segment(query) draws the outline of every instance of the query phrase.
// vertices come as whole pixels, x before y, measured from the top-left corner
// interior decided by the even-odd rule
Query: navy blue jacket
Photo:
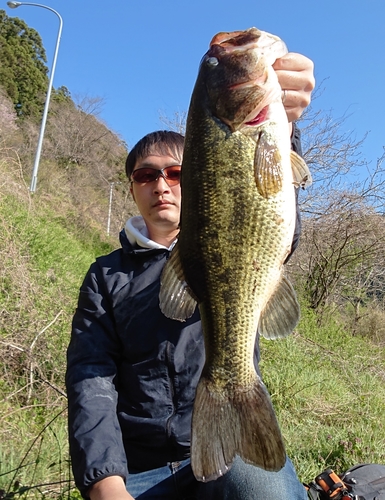
[[[195,391],[204,362],[204,344],[198,307],[190,319],[184,323],[166,318],[159,309],[160,274],[169,255],[166,249],[154,250],[132,247],[123,230],[120,235],[122,248],[98,259],[90,268],[81,287],[77,309],[74,315],[71,340],[68,348],[66,382],[69,406],[68,410],[70,450],[75,481],[84,498],[92,484],[107,476],[118,475],[126,479],[129,470],[141,471],[159,467],[169,462],[188,458],[190,449],[190,426]],[[300,230],[300,221],[298,216],[292,251],[297,246]],[[293,148],[300,152],[300,136],[295,132],[293,139]],[[257,340],[255,357],[257,367],[259,355]]]

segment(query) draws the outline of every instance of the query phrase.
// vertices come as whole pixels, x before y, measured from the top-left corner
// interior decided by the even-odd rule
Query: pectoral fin
[[[260,322],[258,328],[261,335],[267,339],[272,340],[285,337],[292,333],[298,323],[300,316],[300,307],[297,300],[296,294],[291,284],[287,278],[283,276],[277,287],[261,314]]]
[[[184,277],[179,255],[178,244],[176,244],[169,259],[166,263],[161,276],[161,285],[159,297],[160,307],[163,314],[168,318],[183,321],[191,317],[195,310],[197,302],[186,282]]]
[[[309,169],[303,158],[293,151],[291,151],[291,161],[293,176],[293,182],[296,187],[300,187],[304,189],[310,186],[312,182],[311,174]]]
[[[267,198],[276,194],[282,189],[282,159],[281,154],[277,146],[267,139],[269,138],[262,132],[257,142],[254,161],[255,169],[255,177],[257,189],[261,196]]]

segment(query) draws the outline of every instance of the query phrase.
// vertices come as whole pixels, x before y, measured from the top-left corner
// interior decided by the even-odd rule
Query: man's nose
[[[162,192],[168,191],[171,189],[170,188],[163,174],[160,174],[158,178],[155,182],[154,188],[154,192],[158,193],[159,192],[164,193]]]

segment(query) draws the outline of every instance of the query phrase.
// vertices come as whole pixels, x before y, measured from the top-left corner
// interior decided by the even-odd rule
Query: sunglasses
[[[164,178],[166,182],[169,186],[173,186],[177,185],[180,181],[181,173],[181,165],[174,165],[161,169],[157,169],[149,167],[140,168],[132,172],[131,177],[134,182],[141,184],[157,181],[160,175]]]

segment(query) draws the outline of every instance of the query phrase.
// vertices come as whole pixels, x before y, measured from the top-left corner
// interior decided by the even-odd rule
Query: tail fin
[[[202,376],[197,388],[192,424],[191,463],[194,474],[197,479],[204,482],[216,479],[229,470],[236,455],[238,455],[245,461],[269,471],[278,471],[284,466],[286,459],[286,454],[280,430],[271,402],[270,397],[262,382],[256,374],[256,381],[251,389],[229,394],[224,391],[220,393],[212,390],[213,384]]]

